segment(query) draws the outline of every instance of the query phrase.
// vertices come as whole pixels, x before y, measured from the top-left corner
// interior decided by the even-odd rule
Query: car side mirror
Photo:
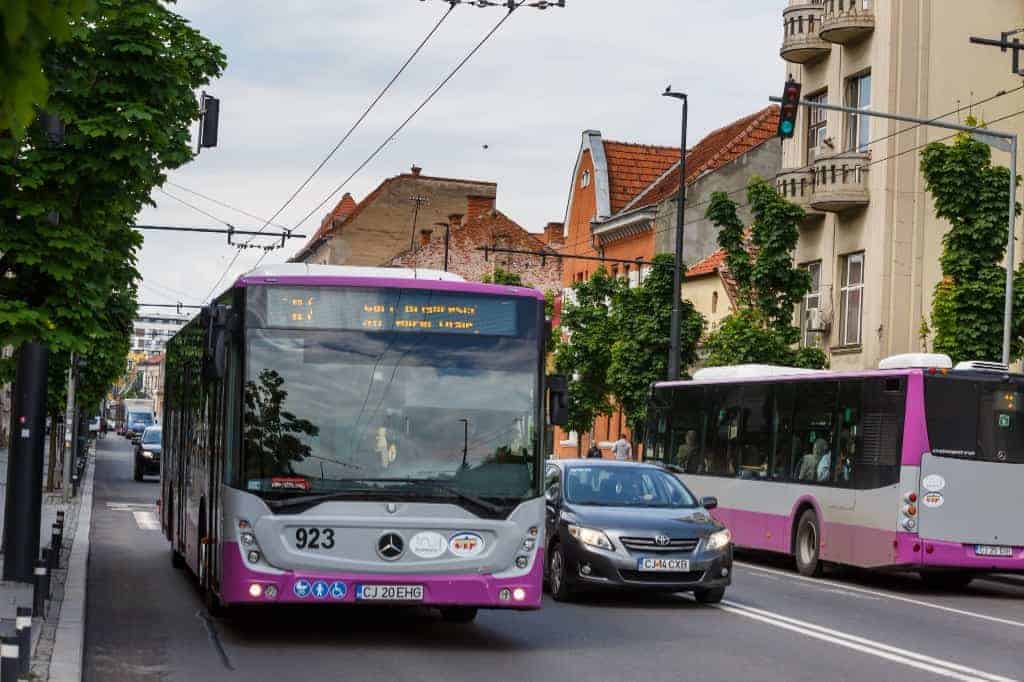
[[[712,510],[718,507],[718,498],[711,496],[701,498],[701,505],[707,510]]]
[[[551,425],[564,426],[568,425],[568,380],[566,376],[561,374],[552,374],[547,377],[549,408],[549,421]]]

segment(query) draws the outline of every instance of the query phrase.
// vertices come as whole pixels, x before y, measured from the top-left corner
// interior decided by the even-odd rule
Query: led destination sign
[[[517,332],[517,306],[515,300],[486,296],[478,296],[431,291],[403,290],[345,289],[325,287],[274,287],[267,295],[267,325],[273,327],[355,330],[374,332],[422,332],[514,336]]]

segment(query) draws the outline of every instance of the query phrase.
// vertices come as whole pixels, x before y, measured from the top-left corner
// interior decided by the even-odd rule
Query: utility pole
[[[421,206],[429,203],[428,199],[421,195],[417,194],[409,198],[414,204],[414,208],[410,244],[410,250],[415,249],[416,227],[417,227],[418,215]]]
[[[444,246],[443,269],[446,273],[448,271],[450,239],[450,223],[444,222],[439,222],[434,225],[444,228]]]
[[[667,380],[677,380],[680,375],[680,356],[681,292],[683,268],[683,249],[686,190],[686,157],[688,102],[687,94],[672,91],[669,85],[662,96],[682,100],[681,146],[680,151],[680,185],[677,197],[677,217],[675,238],[670,343]]]
[[[63,497],[66,502],[70,501],[72,496],[72,480],[77,436],[75,426],[75,399],[76,377],[76,355],[72,351],[67,375],[67,391],[65,421],[64,452],[62,479]]]

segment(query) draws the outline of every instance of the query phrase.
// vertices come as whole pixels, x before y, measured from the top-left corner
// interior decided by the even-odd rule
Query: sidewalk
[[[61,491],[43,494],[40,543],[43,548],[50,544],[51,530],[58,511],[65,511],[65,528],[59,568],[51,574],[51,596],[43,619],[36,613],[33,622],[33,651],[32,674],[37,682],[76,682],[81,679],[85,610],[85,587],[92,500],[94,460],[95,450],[90,448],[88,462],[78,497],[65,505]],[[32,585],[0,581],[0,632],[12,631],[16,607],[32,605]],[[4,517],[8,451],[0,448],[0,530],[6,521]],[[0,553],[0,566],[4,557]]]

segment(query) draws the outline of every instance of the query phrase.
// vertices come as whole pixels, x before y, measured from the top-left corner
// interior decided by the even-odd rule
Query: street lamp
[[[675,240],[670,341],[668,365],[668,380],[678,379],[680,375],[679,359],[680,355],[681,294],[683,258],[684,215],[686,188],[686,168],[685,164],[687,131],[688,99],[686,93],[673,92],[670,84],[662,94],[666,97],[682,100],[682,113],[680,159],[680,187],[677,199],[677,218]]]

